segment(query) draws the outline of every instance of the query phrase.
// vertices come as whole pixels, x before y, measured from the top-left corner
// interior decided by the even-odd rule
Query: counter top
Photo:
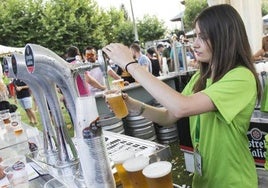
[[[145,103],[149,103],[154,100],[154,99],[151,94],[146,91],[139,83],[132,83],[129,85],[124,87],[122,90],[128,94],[129,96],[139,100]],[[180,84],[182,83],[181,78],[181,77],[194,74],[197,71],[195,69],[185,72],[175,73],[177,72],[170,72],[168,75],[164,76],[156,77],[172,88],[178,91],[180,90]],[[95,94],[95,95],[97,106],[98,111],[99,115],[111,113],[109,108],[108,108],[104,98],[103,97],[103,92],[99,92]]]

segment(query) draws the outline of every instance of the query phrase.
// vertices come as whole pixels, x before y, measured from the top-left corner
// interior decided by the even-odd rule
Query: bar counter
[[[141,153],[150,157],[150,162],[161,160],[168,160],[171,155],[170,150],[168,145],[163,145],[153,142],[149,140],[145,140],[124,135],[110,132],[104,130],[104,133],[108,155],[112,155],[115,150],[121,148],[126,147],[121,143],[126,143],[128,147],[133,147],[137,153]],[[40,161],[29,154],[26,149],[28,145],[28,138],[24,134],[19,137],[20,139],[16,138],[16,143],[8,142],[10,141],[5,142],[6,137],[2,134],[0,136],[3,142],[0,148],[0,151],[3,151],[8,148],[25,149],[19,153],[26,154],[28,158],[28,162],[32,164],[33,163],[38,165],[39,169],[32,166],[38,173],[40,175],[30,181],[30,188],[43,187],[47,182],[55,180],[59,187],[61,183],[61,177],[56,173],[52,173],[58,170],[53,167],[46,165],[44,161]],[[154,98],[138,83],[132,83],[124,88],[123,91],[127,93],[130,96],[146,103],[150,103]],[[165,76],[157,77],[161,80],[174,89],[179,91],[182,87],[183,81],[182,77],[192,75],[195,71],[176,73],[172,72]],[[99,115],[111,113],[101,93],[97,93],[95,97],[96,99],[97,107]],[[23,124],[25,134],[29,130],[33,130],[33,128],[27,124]],[[40,138],[42,134],[40,134],[39,140],[43,140]],[[164,91],[158,91],[161,92],[166,92]]]
[[[181,91],[184,85],[188,81],[192,74],[194,74],[196,70],[193,69],[193,70],[185,72],[180,72],[178,73],[174,72],[170,72],[168,75],[164,76],[156,77],[160,80],[161,80],[168,85],[174,89],[178,91]],[[127,86],[125,86],[122,90],[128,94],[128,95],[145,103],[150,103],[154,98],[138,83],[132,83]],[[100,115],[110,113],[110,111],[107,106],[103,97],[102,91],[98,93],[96,93],[95,98],[96,98],[97,108]],[[162,90],[158,92],[166,92]]]

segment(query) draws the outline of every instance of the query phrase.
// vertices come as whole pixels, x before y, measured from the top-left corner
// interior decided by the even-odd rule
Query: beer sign
[[[268,131],[267,126],[267,124],[261,123],[251,122],[250,125],[250,127],[247,134],[249,141],[249,148],[252,155],[255,161],[256,166],[257,165],[264,166],[266,153],[267,152],[265,146],[265,135],[266,135]],[[265,127],[267,130],[264,130]]]
[[[32,50],[30,46],[28,44],[25,48],[25,61],[27,69],[29,73],[33,73],[34,71],[34,58]]]
[[[8,62],[6,58],[4,58],[3,61],[3,68],[4,70],[3,71],[8,78],[9,72]]]
[[[14,54],[13,54],[11,58],[11,62],[14,75],[17,76],[17,62],[15,57]]]

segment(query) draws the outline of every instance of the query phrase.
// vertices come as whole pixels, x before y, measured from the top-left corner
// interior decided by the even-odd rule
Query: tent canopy
[[[184,11],[181,12],[170,20],[170,21],[174,21],[172,22],[177,21],[181,21],[184,15]]]
[[[22,53],[24,52],[24,47],[20,48],[15,47],[11,47],[0,45],[0,57],[2,57],[10,54],[15,52]]]

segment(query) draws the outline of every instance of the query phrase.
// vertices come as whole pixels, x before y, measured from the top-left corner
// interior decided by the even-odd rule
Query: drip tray
[[[112,132],[107,131],[103,131],[104,134],[107,151],[109,158],[110,158],[115,154],[121,151],[127,150],[134,151],[134,152],[136,156],[141,155],[147,156],[150,157],[150,162],[153,162],[161,160],[166,160],[170,159],[171,155],[170,149],[168,145],[163,145],[153,142],[146,140],[141,139],[134,137],[124,135]]]

